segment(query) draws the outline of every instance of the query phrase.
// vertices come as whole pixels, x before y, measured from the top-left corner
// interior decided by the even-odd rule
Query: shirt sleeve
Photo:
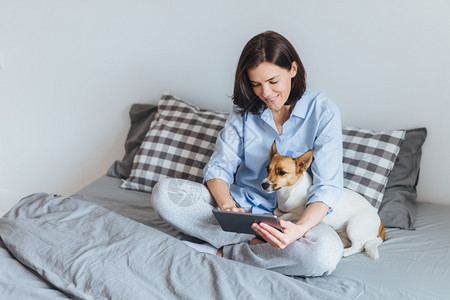
[[[314,143],[314,159],[311,168],[313,176],[313,184],[310,188],[307,201],[307,205],[319,201],[324,203],[329,206],[330,210],[334,207],[341,197],[343,188],[343,178],[342,155],[343,151],[342,140],[342,129],[340,112],[336,106],[332,105],[329,109],[325,110],[320,121]]]
[[[224,127],[220,132],[217,138],[214,151],[209,161],[204,168],[204,182],[215,178],[222,179],[230,185],[234,182],[234,175],[243,158],[243,137],[242,133],[243,123],[243,117],[237,115],[233,112],[228,119]]]

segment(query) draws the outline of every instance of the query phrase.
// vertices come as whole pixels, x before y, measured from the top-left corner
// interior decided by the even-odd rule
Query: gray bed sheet
[[[270,299],[274,298],[303,299],[450,299],[450,206],[418,203],[416,230],[412,231],[393,229],[387,229],[387,240],[379,247],[380,259],[374,262],[362,254],[343,258],[332,275],[318,278],[295,278],[256,268],[206,254],[197,253],[176,240],[182,236],[158,217],[152,208],[149,194],[121,189],[119,179],[103,176],[74,195],[70,200],[80,199],[75,206],[62,206],[69,215],[80,211],[79,223],[75,222],[68,235],[60,235],[61,239],[67,238],[74,240],[79,228],[84,228],[85,232],[109,224],[113,226],[129,225],[128,231],[139,232],[130,236],[139,239],[134,242],[150,252],[156,251],[158,245],[166,245],[168,261],[141,275],[149,281],[153,290],[152,298],[170,299],[175,298],[198,299]],[[36,208],[39,218],[31,218],[27,216],[24,220],[31,223],[25,225],[16,221],[0,223],[0,233],[8,234],[8,248],[0,239],[0,299],[41,299],[90,298],[85,294],[79,294],[69,286],[61,287],[59,282],[40,269],[29,265],[33,252],[32,244],[38,244],[39,239],[34,239],[27,231],[27,226],[40,227],[43,212]],[[87,285],[101,286],[108,274],[101,274],[101,278],[93,275]],[[191,291],[185,284],[186,278],[202,281],[199,287]],[[61,260],[61,252],[49,255],[52,259],[44,263],[54,266]],[[102,206],[94,209],[109,218],[98,217],[94,214],[84,213],[94,207],[91,203]],[[50,221],[57,224],[66,222],[64,217],[54,215]],[[97,298],[124,298],[116,295],[110,297],[97,289]],[[24,240],[14,240],[17,232],[26,231]],[[67,280],[82,280],[69,273]],[[29,208],[22,210],[22,214],[30,214]],[[140,237],[143,232],[149,239]],[[110,237],[103,241],[108,242],[114,237]],[[37,231],[35,237],[44,233]],[[84,263],[89,265],[89,257]],[[93,248],[100,246],[94,243]]]
[[[439,205],[419,202],[415,224],[417,230],[405,230],[393,228],[386,228],[387,240],[379,247],[380,255],[380,260],[373,261],[363,254],[358,254],[342,259],[332,275],[319,278],[303,278],[297,277],[296,279],[327,290],[356,299],[450,299],[450,206]],[[117,212],[135,220],[154,227],[173,236],[180,237],[179,233],[165,223],[154,211],[149,202],[150,194],[141,192],[125,190],[119,187],[121,180],[113,177],[104,176],[82,190],[78,194]],[[123,200],[128,198],[128,203],[124,205]]]
[[[198,252],[187,246],[181,241],[163,232],[86,200],[92,197],[88,195],[68,197],[43,193],[39,193],[24,198],[4,216],[0,220],[0,235],[9,256],[20,262],[19,273],[26,273],[25,277],[30,279],[35,286],[40,285],[45,291],[40,291],[32,288],[33,299],[62,298],[66,296],[73,299],[274,299],[280,297],[286,299],[333,299],[341,296],[325,289],[307,284],[271,271],[261,269],[208,254]],[[3,289],[0,299],[26,299],[20,290],[27,288],[20,278],[13,280],[15,289]],[[11,270],[13,264],[4,260],[7,264],[1,268],[11,278],[16,278],[17,272]],[[130,210],[119,208],[122,213],[133,211],[139,208],[138,204]],[[32,273],[39,276],[35,279],[43,282],[35,282]],[[100,199],[95,199],[102,202],[105,195],[101,194]]]

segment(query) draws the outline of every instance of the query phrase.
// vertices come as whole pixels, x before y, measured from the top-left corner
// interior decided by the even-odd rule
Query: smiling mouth
[[[277,96],[270,98],[265,98],[266,101],[270,103],[274,103],[276,100],[278,96],[277,94]]]

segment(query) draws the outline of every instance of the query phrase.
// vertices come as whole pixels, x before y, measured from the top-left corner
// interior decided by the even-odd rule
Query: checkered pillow
[[[405,137],[405,130],[399,130],[375,132],[370,130],[348,127],[343,128],[343,158],[344,180],[344,186],[361,194],[377,209],[380,207],[389,174],[394,166],[395,161]]]
[[[134,159],[130,176],[120,187],[125,188],[151,192],[154,185],[161,179],[166,177],[181,178],[197,182],[203,182],[203,167],[208,161],[213,152],[217,135],[224,125],[229,114],[202,109],[182,101],[170,95],[163,95],[158,104],[158,115],[151,125]]]

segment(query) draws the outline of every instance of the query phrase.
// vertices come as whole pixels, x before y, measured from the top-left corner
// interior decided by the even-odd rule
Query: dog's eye
[[[270,167],[268,166],[266,166],[266,169],[267,173],[270,173]]]
[[[286,174],[286,172],[282,170],[279,170],[278,173],[279,176],[282,176]]]

